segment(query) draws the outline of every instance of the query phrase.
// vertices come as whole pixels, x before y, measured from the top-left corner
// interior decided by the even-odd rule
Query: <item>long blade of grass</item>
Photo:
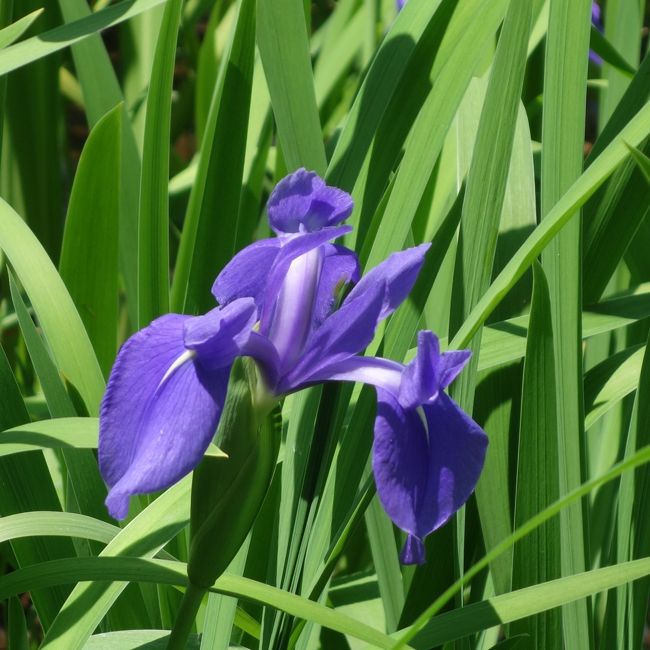
[[[119,105],[101,119],[92,130],[82,152],[74,181],[67,213],[59,270],[83,321],[104,376],[108,375],[115,357],[118,314],[118,275],[119,205],[121,170],[121,152],[123,107]]]
[[[142,327],[169,310],[169,200],[168,196],[172,83],[176,58],[176,48],[183,0],[170,0],[165,6],[156,47],[147,100],[142,161],[142,171],[140,180],[138,232],[138,326]]]
[[[322,175],[325,171],[326,161],[309,54],[309,48],[304,9],[300,0],[257,0],[258,44],[270,94],[278,131],[279,140],[288,170],[305,167]]]
[[[552,208],[582,172],[591,2],[587,0],[551,0],[545,63],[543,120],[542,128],[541,213],[543,220],[548,218]],[[556,377],[559,490],[562,495],[581,483],[586,475],[582,384],[581,337],[581,225],[579,217],[569,223],[544,251],[542,261],[549,283]],[[582,508],[587,505],[577,502],[560,516],[562,547],[562,575],[576,574],[586,568],[588,531],[585,527],[587,520]],[[563,610],[564,643],[568,647],[591,648],[593,643],[589,606],[586,601],[578,601]]]
[[[85,404],[89,414],[96,415],[104,388],[104,383],[101,371],[81,319],[70,296],[45,251],[23,221],[7,203],[0,199],[0,246],[6,254],[29,297],[40,322],[58,368],[79,393]]]
[[[537,263],[534,268],[534,285],[523,380],[520,430],[519,435],[517,481],[515,511],[515,527],[520,527],[525,521],[559,498],[558,466],[554,460],[558,455],[558,444],[556,428],[557,416],[553,338],[549,290],[542,268]],[[561,576],[561,551],[559,522],[551,520],[519,542],[514,548],[512,589],[536,585]],[[562,646],[562,633],[561,612],[557,610],[529,618],[511,627],[512,634],[525,633],[530,635],[529,647],[541,650]],[[534,563],[530,558],[539,558]]]
[[[205,311],[214,306],[214,300],[209,291],[216,275],[236,251],[239,207],[242,187],[244,158],[254,65],[255,37],[255,0],[244,0],[240,5],[229,50],[224,56],[207,120],[196,180],[191,194],[178,256],[172,290],[172,310],[187,313]]]
[[[581,176],[574,182],[553,207],[539,226],[535,229],[493,282],[461,327],[450,344],[451,349],[463,348],[478,329],[525,271],[559,231],[575,216],[576,212],[626,157],[628,150],[624,143],[638,145],[650,132],[650,103],[641,109],[612,142]]]

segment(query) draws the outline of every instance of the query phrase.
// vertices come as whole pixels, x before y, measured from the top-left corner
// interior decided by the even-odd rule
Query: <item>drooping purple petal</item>
[[[431,244],[427,243],[392,254],[384,261],[365,274],[346,298],[346,302],[354,300],[362,293],[381,282],[385,283],[385,294],[382,308],[377,320],[382,320],[392,313],[407,297],[415,282],[418,274],[424,262],[424,257]]]
[[[160,389],[152,396],[137,430],[129,426],[129,420],[116,422],[123,434],[121,438],[122,443],[127,436],[132,436],[136,439],[127,471],[110,489],[106,504],[111,515],[117,519],[122,519],[127,515],[130,495],[150,492],[166,488],[179,480],[193,469],[200,461],[216,431],[226,395],[230,371],[230,367],[207,371],[197,363],[190,361],[178,367]]]
[[[337,188],[328,186],[316,173],[301,168],[281,180],[274,189],[267,204],[270,226],[278,233],[312,232],[327,226],[336,225],[348,217],[354,205],[349,194]]]
[[[312,332],[297,363],[280,381],[279,390],[285,391],[294,389],[303,384],[312,382],[314,377],[326,377],[329,368],[356,354],[365,348],[372,341],[385,293],[385,287],[381,281],[376,285],[369,288],[352,301],[346,300],[341,307],[326,319],[320,327]]]
[[[313,312],[312,325],[317,328],[331,313],[336,304],[341,288],[350,283],[358,282],[360,275],[360,269],[357,254],[343,246],[333,245],[325,245],[323,249],[323,256],[317,294]]]
[[[129,339],[120,351],[111,373],[100,411],[99,460],[101,473],[111,490],[106,502],[111,514],[118,519],[127,516],[130,495],[162,489],[172,484],[193,469],[200,460],[215,433],[225,398],[231,365],[235,357],[240,354],[250,335],[256,311],[252,298],[243,298],[198,318],[169,314],[158,319]]]
[[[183,335],[185,348],[196,352],[199,363],[207,369],[216,369],[231,365],[235,357],[240,355],[242,348],[247,342],[254,324],[257,319],[257,311],[254,300],[250,298],[240,298],[222,308],[216,308],[204,315],[186,320],[184,324]]]
[[[437,399],[417,409],[404,409],[392,394],[378,389],[378,405],[373,452],[373,468],[379,496],[386,511],[394,522],[411,536],[401,556],[405,563],[424,561],[421,542],[427,535],[445,523],[468,499],[475,487],[483,466],[487,444],[487,437],[480,427],[444,393],[440,392]]]
[[[269,272],[279,252],[282,243],[281,239],[275,237],[255,242],[240,251],[224,268],[216,279],[212,289],[212,293],[221,305],[225,305],[238,298],[247,297],[252,297],[259,308],[261,308]]]
[[[432,331],[419,331],[418,338],[418,347],[416,357],[405,368],[399,392],[399,402],[406,408],[414,408],[435,398],[439,391],[447,387],[463,369],[472,354],[469,350],[452,351],[441,354],[439,340]]]

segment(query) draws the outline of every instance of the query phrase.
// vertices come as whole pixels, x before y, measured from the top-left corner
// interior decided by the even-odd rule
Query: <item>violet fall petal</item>
[[[424,548],[416,543],[444,524],[467,500],[475,488],[483,466],[487,444],[487,437],[480,427],[444,393],[440,392],[436,400],[417,409],[404,409],[391,394],[378,389],[378,405],[373,452],[373,468],[379,497],[386,511],[396,525],[411,535],[402,555],[404,562],[420,562],[424,560],[421,552]]]
[[[185,348],[196,352],[198,362],[207,369],[216,369],[231,365],[235,357],[239,356],[243,347],[247,342],[257,318],[257,311],[254,300],[250,298],[240,298],[223,307],[218,307],[212,310],[205,315],[189,319],[184,323],[183,336]]]
[[[244,298],[199,318],[170,314],[157,319],[129,339],[122,348],[113,367],[101,408],[99,439],[99,462],[102,475],[110,489],[106,504],[112,516],[120,519],[127,516],[130,496],[166,488],[180,479],[198,464],[214,435],[225,399],[232,361],[239,355],[250,334],[250,329],[255,319],[256,309],[252,298]]]

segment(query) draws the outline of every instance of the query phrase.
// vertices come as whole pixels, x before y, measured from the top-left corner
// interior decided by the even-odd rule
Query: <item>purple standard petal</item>
[[[282,242],[280,238],[271,238],[255,242],[240,251],[224,268],[218,276],[212,288],[212,293],[220,304],[224,305],[238,298],[247,297],[252,297],[261,309],[270,268],[271,268],[279,252]]]
[[[407,297],[415,282],[418,274],[424,262],[424,257],[431,244],[427,243],[392,254],[384,261],[365,274],[346,298],[346,302],[354,300],[362,293],[382,282],[385,283],[385,296],[378,320],[382,320],[392,313]]]
[[[293,390],[304,384],[313,383],[316,377],[325,378],[333,366],[353,356],[365,348],[373,338],[379,314],[384,300],[385,290],[384,284],[380,281],[377,285],[369,287],[352,301],[346,300],[341,307],[325,320],[321,326],[312,332],[296,365],[281,380],[278,388],[282,391]]]
[[[420,331],[418,335],[418,347],[415,359],[408,364],[404,371],[399,392],[399,403],[406,408],[414,408],[436,398],[439,392],[450,384],[464,368],[471,355],[470,350],[453,351],[441,354],[438,337],[432,331]]]
[[[351,213],[353,206],[352,198],[345,192],[337,188],[328,186],[315,172],[309,172],[301,168],[281,180],[272,192],[267,205],[270,225],[277,234],[283,233],[312,232],[327,226],[333,226],[345,220]]]
[[[379,496],[384,508],[396,525],[410,534],[400,559],[405,563],[420,563],[424,561],[424,538],[447,521],[468,499],[475,487],[483,466],[487,444],[487,437],[480,427],[445,394],[441,392],[436,400],[418,409],[404,409],[392,394],[380,389],[378,393],[378,405],[373,452],[373,468]]]

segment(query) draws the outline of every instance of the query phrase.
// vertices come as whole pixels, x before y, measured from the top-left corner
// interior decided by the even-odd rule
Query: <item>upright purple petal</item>
[[[360,270],[357,254],[343,246],[331,245],[323,246],[323,256],[317,294],[313,312],[313,327],[318,327],[332,313],[340,294],[341,289],[347,284],[359,282]]]
[[[464,504],[474,490],[483,466],[487,444],[487,437],[480,427],[444,393],[440,392],[437,399],[417,409],[404,409],[392,394],[378,389],[378,405],[373,452],[373,468],[379,497],[387,513],[396,524],[410,535],[401,557],[404,563],[419,563],[425,560],[422,541],[427,535],[441,526]]]
[[[270,330],[274,316],[275,306],[292,263],[300,257],[349,232],[352,228],[348,226],[338,226],[340,227],[327,228],[314,232],[296,235],[283,239],[283,244],[272,266],[266,270],[267,278],[261,316],[260,332],[266,335]],[[311,323],[311,304],[308,314],[301,314],[301,318],[305,318]],[[315,278],[316,283],[319,278]]]
[[[269,272],[280,250],[282,242],[280,238],[271,238],[255,242],[240,251],[224,268],[216,279],[211,292],[222,306],[238,298],[247,297],[252,297],[259,308],[261,308],[265,292]]]
[[[424,257],[431,244],[427,243],[392,254],[384,261],[365,274],[347,297],[346,301],[353,301],[362,293],[381,282],[385,283],[385,296],[378,320],[382,320],[392,313],[406,298],[413,287],[424,261]]]
[[[337,188],[328,186],[315,172],[309,172],[301,168],[280,181],[273,190],[267,205],[270,225],[278,233],[312,232],[327,226],[336,225],[348,217],[353,207],[352,199],[347,193]]]

